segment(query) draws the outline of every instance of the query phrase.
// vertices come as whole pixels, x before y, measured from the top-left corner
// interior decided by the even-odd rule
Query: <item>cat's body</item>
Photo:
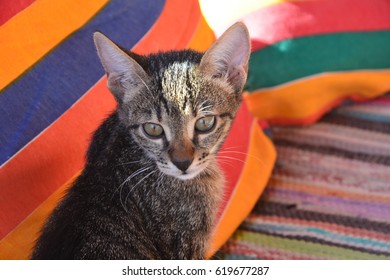
[[[229,39],[229,34],[217,42],[211,50],[204,55],[191,51],[172,52],[144,57],[125,53],[100,34],[94,36],[99,54],[108,76],[108,86],[118,102],[118,109],[108,117],[95,133],[89,149],[85,168],[47,222],[32,254],[32,259],[203,259],[212,233],[214,220],[223,190],[223,177],[217,165],[215,157],[228,132],[241,100],[241,91],[246,78],[246,66],[249,55],[249,41],[246,29],[239,23],[230,33],[239,33],[246,40],[239,62],[224,71],[220,67],[226,59],[217,61],[215,48],[219,51],[224,44],[235,42],[235,38]]]
[[[143,152],[119,123],[117,114],[113,114],[97,131],[93,141],[96,146],[90,148],[89,157],[94,160],[87,165],[83,172],[60,205],[61,211],[56,211],[48,223],[34,254],[33,258],[58,259],[175,259],[202,258],[212,225],[213,212],[217,205],[222,185],[221,178],[216,171],[203,178],[183,181],[156,172],[144,178],[151,171],[147,170],[129,179],[127,177],[143,167],[156,169],[152,162],[128,163],[130,159],[141,159]],[[161,183],[171,181],[170,188],[161,187]],[[139,181],[143,180],[141,185],[136,186]],[[162,180],[161,176],[167,177]]]

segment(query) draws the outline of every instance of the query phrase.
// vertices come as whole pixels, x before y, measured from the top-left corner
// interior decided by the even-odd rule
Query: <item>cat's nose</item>
[[[180,170],[184,172],[188,169],[191,164],[193,160],[192,159],[190,160],[172,160],[172,163]]]
[[[173,143],[172,144],[168,152],[170,158],[172,163],[180,170],[184,172],[187,170],[193,161],[194,157],[194,148],[190,140],[176,140],[171,142]]]

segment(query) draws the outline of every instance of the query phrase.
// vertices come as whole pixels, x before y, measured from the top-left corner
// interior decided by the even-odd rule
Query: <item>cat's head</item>
[[[204,55],[193,51],[176,51],[145,56],[141,56],[124,51],[99,32],[94,34],[94,39],[98,54],[108,77],[108,86],[118,103],[118,114],[139,146],[144,150],[149,158],[155,161],[161,172],[182,180],[191,179],[202,173],[209,164],[215,164],[215,156],[226,137],[241,101],[241,95],[247,76],[248,63],[250,52],[250,42],[247,29],[243,23],[236,23],[225,32],[211,47]]]

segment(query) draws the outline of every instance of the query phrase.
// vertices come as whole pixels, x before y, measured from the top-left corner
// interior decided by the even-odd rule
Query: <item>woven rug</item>
[[[378,99],[367,103],[344,105],[331,112],[316,124],[304,127],[272,127],[272,137],[277,147],[278,160],[267,188],[250,215],[222,248],[217,258],[232,259],[390,259],[390,94]]]

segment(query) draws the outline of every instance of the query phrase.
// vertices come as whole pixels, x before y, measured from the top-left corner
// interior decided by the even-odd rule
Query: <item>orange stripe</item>
[[[209,258],[225,243],[234,231],[248,215],[263,191],[270,177],[276,158],[276,150],[270,139],[266,136],[256,122],[252,122],[251,137],[248,149],[248,154],[245,165],[235,189],[234,193],[231,197],[224,213],[216,228],[214,237],[211,243],[206,257]]]
[[[30,215],[8,235],[0,241],[0,259],[28,259],[31,254],[34,243],[37,238],[43,224],[58,202],[65,193],[66,189],[73,181],[76,177],[76,176],[67,183],[56,191]]]
[[[193,36],[190,43],[189,42],[188,48],[192,49],[197,51],[204,52],[209,48],[216,39],[214,33],[208,25],[206,21],[202,15],[199,21],[198,26],[196,31]]]
[[[68,0],[36,0],[34,3],[0,27],[0,65],[7,65],[13,67],[0,67],[0,90],[9,84],[46,54],[70,34],[82,26],[108,2],[108,0],[92,0],[88,1]]]
[[[0,244],[0,260],[2,256],[3,249],[13,243],[17,248],[21,244],[31,244],[37,236],[37,232],[27,230],[24,235],[19,231],[8,233],[20,223],[19,228],[24,228],[24,224],[29,225],[31,216],[27,217],[38,205],[48,203],[44,200],[57,201],[59,197],[58,192],[66,187],[62,186],[81,169],[84,163],[84,155],[90,140],[91,133],[97,128],[100,123],[115,106],[115,101],[109,93],[106,86],[106,77],[99,82],[55,122],[11,160],[6,163],[0,172],[0,180],[7,188],[1,197],[6,199],[0,199],[0,209],[7,209],[7,217],[3,216],[4,211],[0,211],[0,220],[6,222],[1,224],[0,237],[5,237]],[[181,23],[183,18],[190,17],[197,23],[193,17],[201,14],[193,11],[197,4],[197,0],[192,0],[189,6],[189,1],[173,0],[168,0],[159,19],[153,27],[133,50],[140,53],[148,53],[163,49],[182,49],[189,45],[191,30]],[[170,26],[174,21],[176,26],[180,26],[181,37],[175,34],[175,43],[166,39],[167,30],[171,31]],[[52,207],[43,207],[37,215],[43,219],[51,212]],[[16,253],[13,257],[8,254],[8,258],[21,258],[28,255]],[[195,29],[198,24],[194,24],[191,28]]]
[[[383,95],[390,89],[390,70],[364,70],[359,71],[332,73],[327,73],[309,77],[276,87],[258,90],[250,94],[245,94],[244,97],[252,114],[259,119],[269,120],[274,123],[282,124],[280,123],[292,124],[297,123],[308,124],[314,122],[327,111],[340,103],[347,98],[355,100],[365,100]]]

